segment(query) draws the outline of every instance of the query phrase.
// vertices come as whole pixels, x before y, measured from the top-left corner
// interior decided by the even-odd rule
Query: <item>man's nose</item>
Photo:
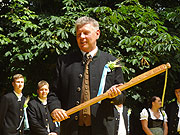
[[[83,38],[85,38],[85,34],[83,33],[81,33],[80,37]]]
[[[42,90],[43,93],[47,92],[45,91],[47,90]]]

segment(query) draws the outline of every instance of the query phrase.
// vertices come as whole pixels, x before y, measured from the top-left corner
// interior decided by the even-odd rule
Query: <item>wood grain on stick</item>
[[[148,71],[144,73],[139,75],[136,77],[132,79],[128,82],[122,85],[116,87],[119,89],[122,91],[123,91],[142,82],[155,76],[162,73],[167,70],[167,69],[171,67],[171,66],[168,62],[167,64],[163,64]],[[90,99],[90,100],[83,103],[70,109],[66,111],[67,115],[70,115],[75,113],[81,110],[98,102],[107,98],[108,98],[108,94],[107,92],[103,94],[94,98]]]

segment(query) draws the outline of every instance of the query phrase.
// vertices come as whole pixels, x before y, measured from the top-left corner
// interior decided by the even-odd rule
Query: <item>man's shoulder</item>
[[[74,59],[79,58],[83,57],[82,56],[81,52],[76,50],[77,51],[72,51],[66,54],[65,54],[58,56],[58,60],[64,61],[65,59],[65,61]]]
[[[28,104],[28,105],[33,106],[38,105],[36,104],[40,104],[39,103],[37,98],[33,99],[31,99]]]
[[[105,52],[99,49],[98,52],[99,50],[99,55],[102,59],[103,58],[110,60],[115,60],[116,58],[116,57],[107,52]]]
[[[171,102],[167,105],[167,108],[170,108],[174,106],[177,106],[177,101],[176,100]]]
[[[105,56],[115,57],[113,55],[107,52],[103,51],[99,49],[98,51],[99,51],[101,55],[107,55]]]
[[[2,96],[2,98],[7,98],[14,97],[15,94],[12,92],[10,92]]]
[[[0,102],[7,103],[5,102],[9,103],[12,102],[10,103],[14,102],[15,99],[16,101],[16,97],[14,93],[13,92],[9,92],[11,93],[8,93],[2,96],[0,100]]]

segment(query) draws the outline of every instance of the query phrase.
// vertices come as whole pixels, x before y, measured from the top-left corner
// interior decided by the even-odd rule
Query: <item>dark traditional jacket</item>
[[[180,133],[177,133],[177,128],[179,120],[178,115],[179,108],[177,102],[178,101],[175,101],[167,105],[166,110],[165,110],[167,114],[168,120],[168,135],[176,135]]]
[[[28,118],[30,129],[30,134],[33,135],[48,135],[48,133],[47,128],[49,123],[49,126],[50,132],[56,132],[58,135],[60,131],[60,127],[58,126],[54,123],[53,122],[49,112],[48,105],[43,105],[39,99],[37,98],[35,99],[30,101],[28,104],[27,112]]]
[[[63,109],[67,110],[75,106],[80,104],[82,83],[84,70],[84,65],[82,59],[82,54],[79,50],[75,52],[65,56],[60,56],[57,61],[56,72],[54,87],[54,91],[57,96],[56,97],[53,93],[49,93],[48,102],[50,106],[50,111],[60,107]],[[92,131],[92,135],[113,135],[115,134],[114,130],[115,126],[114,120],[114,105],[111,103],[112,99],[107,99],[103,101],[102,100],[101,104],[97,103],[91,106]],[[92,63],[91,61],[89,65],[90,83],[90,93],[91,99],[97,96],[98,91],[103,70],[105,65],[110,61],[114,61],[116,58],[113,56],[102,51],[98,50],[97,54],[93,58]],[[77,135],[78,127],[78,122],[79,112],[71,115],[70,118],[62,122],[61,123],[61,135]],[[124,82],[121,68],[116,68],[115,70],[107,74],[105,87],[105,91],[109,89],[112,85],[122,83]],[[112,100],[119,100],[125,95],[123,91],[121,95]],[[57,97],[58,97],[61,102],[62,108],[57,102]]]
[[[24,121],[23,119],[24,115],[24,111],[23,106],[24,108],[25,97],[23,96],[21,97],[21,101],[18,101],[18,99],[14,92],[12,92],[3,96],[0,102],[0,135],[23,135]]]

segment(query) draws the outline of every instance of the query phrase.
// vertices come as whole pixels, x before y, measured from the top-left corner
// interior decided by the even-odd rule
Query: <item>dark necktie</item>
[[[92,57],[90,56],[91,55],[86,53],[85,56],[86,57],[85,60],[85,67],[83,79],[82,86],[81,101],[81,103],[85,102],[89,100],[90,100],[90,94],[89,79],[89,68],[88,66],[91,61],[92,61]],[[79,118],[79,126],[91,126],[91,114],[90,107],[88,107],[80,111]]]

